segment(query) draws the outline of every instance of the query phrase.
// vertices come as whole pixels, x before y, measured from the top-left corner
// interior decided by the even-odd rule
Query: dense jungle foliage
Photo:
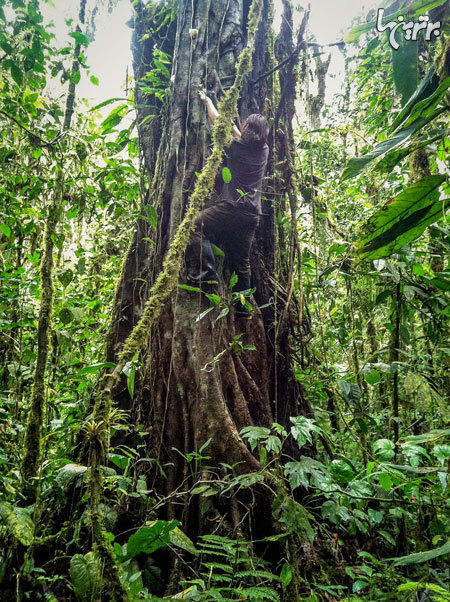
[[[448,0],[395,1],[385,22],[404,14],[414,22],[424,15],[441,22],[441,35],[406,41],[393,51],[385,34],[375,36],[376,12],[350,30],[338,51],[345,57],[346,79],[333,99],[325,95],[329,47],[318,47],[310,30],[296,55],[297,107],[293,169],[298,186],[297,206],[275,199],[277,231],[296,236],[297,253],[290,258],[285,248],[278,249],[274,278],[285,271],[293,280],[285,311],[299,307],[298,326],[289,348],[295,361],[295,376],[310,403],[312,415],[290,417],[289,424],[249,425],[240,432],[261,468],[244,474],[235,465],[215,464],[207,441],[184,458],[190,471],[188,488],[178,487],[168,498],[152,488],[153,472],[164,478],[167,467],[142,454],[148,432],[119,408],[108,408],[103,415],[94,404],[105,370],[118,368],[105,357],[116,290],[137,219],[156,231],[159,214],[145,199],[152,175],[146,172],[136,125],[135,90],[128,90],[93,107],[76,96],[81,77],[98,87],[101,74],[91,72],[87,52],[94,35],[97,7],[81,0],[77,18],[66,22],[68,45],[59,47],[39,0],[0,0],[0,351],[0,600],[158,600],[162,599],[280,601],[450,601],[450,422],[449,399],[450,229],[445,212],[449,197],[450,10]],[[249,514],[262,492],[273,503],[264,538],[255,539],[245,523],[229,526],[217,514],[207,533],[165,514],[168,503],[189,503],[206,514],[213,499],[225,500]],[[136,85],[155,102],[146,118],[150,123],[169,95],[173,56],[155,46],[151,71]],[[131,399],[142,367],[138,351],[120,365]],[[177,24],[177,2],[134,2],[133,7],[158,4],[160,24]],[[227,352],[241,354],[258,352],[237,332]],[[218,319],[233,309],[223,304]],[[191,321],[208,319],[204,310]],[[276,89],[279,69],[272,69]],[[209,295],[213,307],[222,301]],[[209,370],[223,359],[219,353]]]

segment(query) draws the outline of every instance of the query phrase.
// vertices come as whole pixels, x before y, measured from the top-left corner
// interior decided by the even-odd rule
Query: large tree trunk
[[[210,439],[207,451],[209,465],[240,463],[239,471],[252,471],[261,467],[239,435],[240,428],[251,425],[271,427],[273,422],[287,423],[290,415],[309,414],[309,408],[292,374],[289,344],[293,311],[283,312],[288,301],[294,306],[295,295],[289,295],[291,273],[279,269],[279,244],[288,251],[286,257],[292,257],[293,239],[284,240],[284,233],[276,222],[277,211],[283,206],[273,199],[287,192],[273,176],[273,157],[268,171],[263,213],[251,254],[252,280],[256,290],[252,303],[255,309],[252,320],[243,324],[236,319],[228,288],[229,276],[226,259],[219,291],[223,308],[228,303],[229,313],[216,321],[220,309],[215,309],[201,319],[196,318],[211,305],[205,295],[178,288],[172,294],[163,314],[149,333],[147,346],[141,357],[141,369],[137,374],[134,399],[130,398],[125,381],[116,389],[115,398],[120,407],[131,412],[130,423],[149,431],[143,453],[159,462],[167,476],[149,467],[148,483],[160,496],[188,490],[194,483],[184,456],[198,449]],[[139,318],[147,293],[162,265],[162,259],[181,219],[209,148],[209,127],[205,111],[198,95],[199,86],[206,85],[218,95],[232,83],[237,56],[246,42],[246,18],[250,2],[241,0],[229,1],[179,0],[177,21],[158,28],[165,16],[166,1],[145,9],[139,6],[135,17],[133,45],[139,136],[151,183],[145,203],[155,208],[159,217],[156,232],[145,218],[138,221],[117,293],[115,310],[109,340],[108,359],[113,361]],[[257,110],[277,119],[277,128],[285,127],[284,117],[292,117],[289,111],[279,113],[271,98],[270,78],[260,77],[271,68],[267,44],[270,39],[269,2],[265,0],[262,20],[258,33],[252,73],[245,85],[240,107],[242,117]],[[164,104],[141,91],[139,82],[154,65],[153,45],[173,56],[171,84]],[[168,504],[169,518],[181,517],[180,506]],[[272,136],[277,144],[287,144],[282,135]],[[292,104],[295,86],[286,92]],[[257,306],[268,305],[262,312]]]

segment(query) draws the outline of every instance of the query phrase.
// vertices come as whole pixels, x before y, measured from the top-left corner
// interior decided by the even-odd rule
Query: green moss
[[[411,171],[411,181],[414,182],[431,175],[431,174],[427,152],[425,148],[421,148],[414,151],[411,154],[409,158],[409,163]]]
[[[121,582],[120,575],[120,571],[103,525],[102,517],[99,508],[100,499],[103,488],[103,468],[98,461],[103,458],[103,450],[97,450],[98,453],[93,454],[90,473],[88,484],[88,489],[90,497],[89,504],[89,514],[94,550],[101,561],[103,569],[103,582],[111,598],[115,602],[129,602],[130,599],[125,585]]]
[[[25,546],[31,546],[34,539],[34,525],[29,515],[25,509],[13,506],[7,502],[0,502],[0,517],[8,532],[10,533]]]
[[[436,72],[439,74],[441,82],[450,76],[450,36],[441,36],[438,42],[438,47],[437,54],[435,60],[435,64]]]

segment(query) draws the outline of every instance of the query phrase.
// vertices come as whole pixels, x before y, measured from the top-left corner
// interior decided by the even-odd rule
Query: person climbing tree
[[[203,210],[195,224],[195,229],[190,238],[190,243],[186,254],[187,276],[190,281],[199,284],[219,284],[211,242],[225,247],[231,268],[236,274],[238,278],[236,291],[249,291],[251,284],[251,277],[249,257],[251,246],[261,213],[261,189],[269,152],[267,141],[269,130],[267,120],[260,114],[251,114],[244,122],[241,133],[234,125],[234,140],[226,151],[227,165],[230,180],[225,182],[220,202]],[[202,88],[199,93],[201,100],[205,103],[210,120],[213,124],[218,113],[213,102]],[[249,315],[243,305],[237,312],[241,315]]]

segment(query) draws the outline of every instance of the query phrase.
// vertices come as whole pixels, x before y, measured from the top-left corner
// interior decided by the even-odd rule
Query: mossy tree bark
[[[287,423],[290,416],[309,413],[310,409],[294,379],[290,364],[291,330],[298,317],[295,313],[295,295],[288,293],[292,278],[288,270],[280,270],[279,244],[286,249],[290,258],[293,239],[280,230],[276,218],[281,203],[273,201],[286,193],[284,189],[276,190],[273,158],[266,178],[262,218],[251,253],[252,277],[255,288],[253,320],[242,325],[236,320],[228,289],[229,271],[225,260],[219,292],[224,308],[228,303],[229,313],[217,321],[218,310],[212,311],[200,320],[196,319],[210,304],[204,295],[176,288],[165,304],[163,312],[149,331],[140,357],[141,367],[136,376],[134,399],[130,399],[125,380],[115,387],[114,400],[123,409],[130,411],[130,423],[150,432],[143,440],[136,428],[134,445],[145,443],[144,456],[156,459],[166,472],[164,478],[158,470],[149,469],[148,484],[161,496],[190,490],[195,480],[184,457],[210,440],[207,452],[209,465],[238,464],[241,471],[259,470],[259,462],[239,436],[240,429],[249,425],[270,427],[274,421]],[[118,288],[109,339],[108,360],[116,361],[125,341],[141,317],[148,293],[161,269],[167,251],[188,205],[197,177],[210,152],[209,126],[204,108],[198,96],[198,89],[202,84],[219,100],[234,81],[237,58],[247,42],[247,18],[251,4],[248,0],[206,2],[181,0],[177,4],[177,20],[158,27],[171,7],[167,1],[136,7],[133,46],[139,136],[151,182],[145,204],[156,208],[159,223],[155,232],[146,219],[141,219],[137,224]],[[262,18],[257,34],[252,71],[244,85],[239,108],[241,118],[257,110],[272,119],[277,115],[279,97],[272,88],[274,77],[261,77],[273,67],[274,55],[271,51],[270,2],[264,0]],[[173,56],[171,84],[163,104],[143,92],[139,83],[154,66],[154,45]],[[167,503],[168,518],[194,516],[186,495],[186,506]],[[221,508],[230,525],[236,527],[240,519],[235,507]],[[239,345],[229,346],[238,334],[243,345],[256,348],[239,351]],[[277,127],[284,128],[289,111],[278,114]],[[220,178],[216,178],[216,193],[207,202],[214,202],[220,194]],[[274,325],[284,311],[286,317],[277,329]],[[295,94],[295,85],[284,96]],[[192,529],[199,522],[189,520]],[[266,518],[260,529],[268,528]]]

